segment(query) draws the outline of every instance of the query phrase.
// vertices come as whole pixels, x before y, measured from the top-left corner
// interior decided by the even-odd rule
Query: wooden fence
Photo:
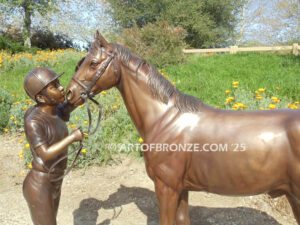
[[[283,46],[263,47],[246,47],[230,46],[230,48],[225,48],[205,49],[184,49],[183,52],[187,54],[190,53],[225,53],[229,52],[231,54],[235,54],[238,52],[252,52],[271,51],[292,51],[293,54],[297,56],[298,54],[299,56],[299,47],[298,43],[295,43],[291,46]]]

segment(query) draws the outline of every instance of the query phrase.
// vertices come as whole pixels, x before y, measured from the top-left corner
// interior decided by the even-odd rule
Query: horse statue
[[[126,48],[120,45],[107,42],[98,31],[86,57],[77,65],[77,70],[67,88],[67,99],[69,103],[78,106],[83,104],[84,100],[112,87],[116,87],[120,92],[130,116],[140,135],[144,139],[143,152],[147,174],[153,180],[158,201],[161,225],[185,225],[190,224],[188,208],[188,191],[204,191],[224,195],[239,196],[266,193],[273,197],[286,195],[293,210],[296,220],[300,225],[300,112],[296,110],[242,111],[219,110],[207,105],[197,98],[182,93],[158,72],[154,66],[132,53]]]

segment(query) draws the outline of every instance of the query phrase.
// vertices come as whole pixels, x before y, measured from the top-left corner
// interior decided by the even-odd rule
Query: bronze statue
[[[117,44],[108,43],[101,35],[97,33],[95,40],[68,86],[67,97],[70,104],[80,105],[83,101],[81,95],[97,94],[102,91],[115,86],[120,91],[128,111],[139,133],[144,140],[145,146],[144,156],[147,173],[154,182],[159,208],[161,225],[173,225],[175,221],[177,225],[190,224],[188,208],[188,191],[205,191],[219,194],[236,196],[268,193],[273,197],[286,195],[292,207],[296,220],[300,225],[300,110],[240,111],[219,110],[205,104],[199,99],[181,93],[150,64],[132,53],[127,49]],[[174,146],[186,144],[186,149],[174,151]],[[155,149],[149,150],[150,144],[155,144]],[[169,145],[168,149],[160,148]]]
[[[75,129],[69,136],[68,131],[65,121],[69,120],[69,113],[75,108],[65,101],[64,89],[60,84],[58,79],[60,75],[47,68],[36,68],[28,73],[24,81],[24,88],[29,97],[38,103],[26,111],[24,118],[24,123],[26,136],[30,145],[31,152],[33,156],[32,168],[26,177],[23,184],[23,193],[29,207],[33,223],[37,225],[56,225],[56,217],[60,200],[62,180],[53,181],[63,175],[67,164],[67,158],[59,163],[54,168],[49,171],[52,165],[63,156],[67,155],[68,145],[76,141],[81,141],[83,138],[83,134],[80,128]]]

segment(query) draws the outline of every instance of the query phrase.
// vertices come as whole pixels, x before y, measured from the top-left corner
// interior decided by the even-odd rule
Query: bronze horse
[[[292,207],[296,220],[300,225],[300,110],[286,110],[252,111],[247,112],[219,110],[205,104],[197,98],[181,93],[150,64],[132,53],[121,45],[109,43],[97,32],[95,40],[68,86],[67,95],[68,102],[77,106],[83,103],[82,95],[95,95],[104,90],[117,87],[123,98],[128,111],[139,133],[147,145],[155,143],[156,149],[143,152],[148,175],[154,181],[156,194],[158,201],[161,225],[173,225],[175,221],[177,225],[190,224],[188,208],[188,191],[203,191],[232,196],[251,195],[268,193],[273,197],[286,195]],[[188,148],[174,151],[176,146],[187,144]],[[171,148],[161,149],[161,143]]]

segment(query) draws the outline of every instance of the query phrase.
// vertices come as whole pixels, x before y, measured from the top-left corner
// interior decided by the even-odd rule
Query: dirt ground
[[[158,209],[152,181],[148,177],[145,170],[143,161],[131,158],[122,157],[122,162],[104,167],[92,167],[85,170],[73,170],[64,180],[62,191],[62,195],[57,220],[59,225],[141,225],[145,224],[152,225],[158,224]],[[291,211],[284,198],[272,200],[266,195],[243,197],[227,197],[213,194],[198,192],[190,192],[189,200],[190,206],[191,224],[214,225],[218,224],[227,225],[271,225],[286,224],[291,225],[296,223],[292,215]],[[0,135],[0,225],[23,225],[32,224],[27,206],[22,194],[22,184],[27,172],[22,164],[22,160],[17,157],[22,148],[16,138]]]

